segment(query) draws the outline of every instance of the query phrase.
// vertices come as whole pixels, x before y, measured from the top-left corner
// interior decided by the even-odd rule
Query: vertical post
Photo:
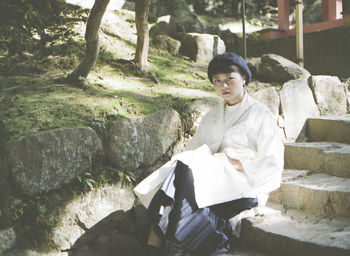
[[[344,1],[343,4],[343,11],[342,13],[344,21],[344,25],[350,25],[350,2],[348,1]]]
[[[329,21],[339,19],[343,18],[342,17],[342,9],[343,1],[341,0],[322,0],[322,17],[323,21]]]
[[[301,66],[303,67],[304,65],[303,43],[303,1],[301,0],[297,0],[296,3],[296,51],[297,63]]]
[[[214,36],[213,49],[213,59],[218,53],[218,36]]]
[[[329,0],[322,0],[322,20],[324,21],[328,21],[329,19]]]
[[[290,5],[290,1],[288,0],[278,0],[278,28],[281,30],[289,30],[289,17]]]
[[[245,25],[245,0],[242,0],[242,25],[243,41],[243,56],[245,60],[247,56],[246,42],[246,38]]]

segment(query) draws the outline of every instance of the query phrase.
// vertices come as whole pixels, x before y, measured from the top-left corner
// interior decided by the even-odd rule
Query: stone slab
[[[350,178],[350,145],[346,144],[326,142],[302,142],[298,143],[285,143],[285,169],[305,169],[321,173],[325,173],[336,176],[346,178]]]
[[[350,217],[350,179],[337,177],[324,174],[313,173],[306,171],[298,171],[295,173],[296,170],[284,170],[280,191],[276,191],[274,198],[270,199],[282,204],[289,209],[297,209],[306,211],[315,214],[328,217],[341,216],[346,217]],[[278,192],[281,194],[277,196]]]
[[[285,83],[284,84],[282,89],[280,92],[281,107],[282,113],[284,120],[285,131],[287,139],[296,139],[302,130],[306,120],[309,118],[319,117],[319,111],[315,102],[313,96],[312,92],[308,85],[307,79],[298,79],[296,80],[291,80]]]
[[[182,127],[180,116],[175,110],[169,109],[163,109],[149,115],[122,119],[111,122],[107,128],[108,137],[105,144],[107,160],[111,166],[124,170],[133,171],[141,166],[146,167],[150,166],[172,149],[175,144],[181,135]]]
[[[309,77],[309,85],[312,91],[317,105],[319,109],[322,116],[331,115],[343,115],[347,113],[347,97],[345,87],[341,82],[338,77],[334,76],[325,76],[319,75],[317,76],[313,76]]]
[[[279,114],[280,101],[278,93],[275,87],[269,87],[250,94],[251,96],[261,103],[266,105],[275,116],[278,116]]]
[[[350,116],[343,116],[339,117],[333,117],[313,118],[309,118],[308,121],[307,135],[308,141],[316,142],[317,141],[330,141],[335,142],[346,143],[350,144]]]
[[[300,66],[293,62],[281,56],[274,54],[264,54],[261,58],[261,63],[258,70],[257,74],[258,78],[264,81],[275,82],[280,82],[284,83],[290,80],[301,78],[306,78],[310,76],[309,72]]]
[[[270,255],[296,256],[325,256],[334,255],[341,256],[350,255],[350,219],[323,219],[325,218],[310,215],[301,211],[289,213],[282,215],[280,211],[269,209],[265,212],[263,209],[257,216],[243,220],[242,224],[241,241],[249,245],[255,246],[259,249],[264,250]]]
[[[181,42],[180,53],[188,57],[198,63],[208,63],[216,54],[220,54],[224,52],[226,48],[224,41],[220,37],[216,35],[196,33],[188,33],[182,38]]]
[[[85,227],[89,229],[112,213],[119,210],[129,210],[133,205],[135,198],[132,187],[120,184],[116,184],[95,189],[85,194],[81,195],[70,202],[62,209],[59,219],[59,223],[52,231],[52,240],[60,250],[64,250],[69,249],[76,240],[83,235],[85,231],[81,227],[78,223],[83,223]]]
[[[237,248],[235,246],[233,250],[228,253],[220,254],[217,256],[267,256],[269,255],[261,251],[258,251],[248,247],[248,245],[246,248],[241,246]]]
[[[62,128],[23,136],[15,140],[8,142],[5,146],[8,153],[8,158],[9,168],[11,172],[12,178],[21,193],[28,195],[34,195],[39,193],[61,188],[63,185],[73,181],[79,175],[91,169],[94,162],[102,158],[103,153],[101,141],[93,129],[86,127],[78,128]]]

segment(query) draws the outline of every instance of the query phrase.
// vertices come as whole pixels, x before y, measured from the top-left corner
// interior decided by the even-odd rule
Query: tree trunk
[[[85,35],[86,45],[85,57],[84,58],[76,69],[69,75],[67,79],[74,82],[80,80],[80,76],[85,79],[88,75],[95,63],[97,59],[99,51],[99,35],[98,31],[101,23],[102,18],[105,12],[110,0],[95,0],[95,2],[89,16],[87,23]]]
[[[150,0],[135,0],[135,14],[137,34],[137,42],[135,58],[135,62],[139,70],[143,72],[148,72],[148,60],[147,60],[149,44],[149,39],[148,20],[148,16]]]

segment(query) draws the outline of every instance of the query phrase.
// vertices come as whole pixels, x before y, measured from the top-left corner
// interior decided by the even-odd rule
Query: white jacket
[[[146,208],[153,196],[170,172],[172,164],[179,159],[191,168],[193,173],[196,202],[200,208],[245,197],[258,197],[260,207],[266,204],[268,193],[278,188],[280,184],[283,167],[284,146],[279,136],[276,124],[276,120],[268,108],[252,98],[246,93],[241,103],[235,105],[234,111],[226,120],[226,125],[224,122],[225,106],[224,102],[212,108],[203,118],[197,131],[186,147],[186,151],[176,155],[166,164],[142,181],[134,190]],[[229,158],[240,160],[244,169],[243,173],[236,170],[227,159],[213,155],[218,152],[224,152]],[[224,126],[229,128],[225,131]]]

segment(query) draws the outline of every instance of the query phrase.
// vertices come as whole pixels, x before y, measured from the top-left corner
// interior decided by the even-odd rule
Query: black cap
[[[234,53],[230,52],[228,52],[221,54],[217,54],[210,62],[208,66],[208,77],[211,82],[212,82],[212,78],[215,74],[214,75],[215,70],[214,67],[219,64],[224,63],[228,65],[232,64],[236,65],[241,68],[241,70],[245,73],[246,77],[246,81],[245,85],[248,85],[251,80],[251,71],[250,71],[246,62],[242,57]]]

